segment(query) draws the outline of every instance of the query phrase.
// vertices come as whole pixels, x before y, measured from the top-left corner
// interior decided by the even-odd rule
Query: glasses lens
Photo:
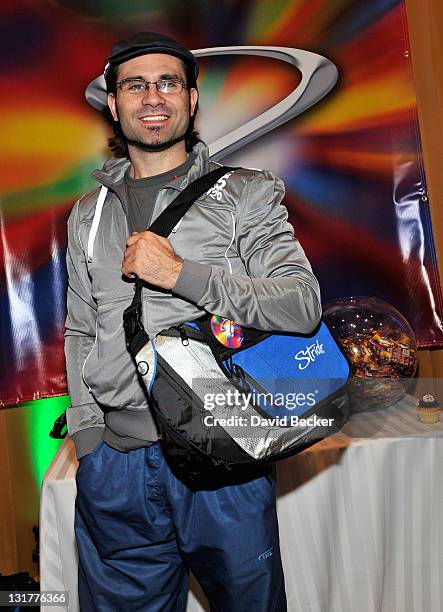
[[[167,94],[172,93],[179,93],[183,90],[183,85],[182,81],[178,80],[161,80],[157,82],[157,88],[159,92]]]
[[[141,93],[147,90],[147,84],[144,80],[138,79],[127,79],[129,80],[122,81],[120,85],[123,92],[136,93]]]

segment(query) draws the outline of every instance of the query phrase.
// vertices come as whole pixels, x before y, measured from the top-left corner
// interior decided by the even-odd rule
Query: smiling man
[[[117,101],[116,93],[109,93],[108,102],[114,121],[119,122],[127,141],[132,160],[134,156],[143,159],[143,152],[154,152],[165,151],[183,156],[183,146],[174,146],[183,144],[190,117],[194,114],[198,96],[196,88],[192,86],[184,95],[180,95],[187,86],[185,68],[182,61],[175,57],[162,54],[155,53],[126,61],[119,67],[116,88],[122,92]],[[160,157],[166,166],[168,154]],[[171,164],[176,160],[171,159]]]
[[[146,229],[186,186],[216,167],[193,127],[198,107],[197,63],[192,53],[171,38],[144,31],[116,44],[105,68],[106,92],[101,103],[112,122],[115,135],[109,142],[114,155],[94,176],[100,186],[77,201],[68,221],[68,313],[66,323],[66,362],[72,406],[67,413],[69,433],[75,442],[78,459],[75,529],[79,558],[79,591],[81,610],[169,612],[186,610],[189,569],[194,573],[214,610],[225,612],[283,612],[287,608],[279,547],[274,470],[257,468],[245,474],[214,475],[210,486],[199,488],[188,483],[185,474],[176,473],[168,463],[144,388],[124,342],[123,311],[132,302],[134,276],[146,281],[143,291],[143,324],[151,339],[169,327],[199,318],[205,310],[257,329],[308,333],[317,325],[321,313],[318,284],[281,203],[284,193],[282,182],[267,171],[240,169],[228,173],[218,187],[199,198],[167,240]],[[155,378],[153,395],[167,393],[169,403],[181,401],[174,390]],[[98,227],[94,220],[101,187],[108,188]]]

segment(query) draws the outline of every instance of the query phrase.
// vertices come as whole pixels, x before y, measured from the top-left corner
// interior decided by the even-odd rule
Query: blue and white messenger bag
[[[219,471],[229,470],[239,472],[276,461],[297,453],[340,429],[348,417],[348,401],[347,382],[350,376],[350,364],[323,321],[311,335],[272,333],[242,327],[232,321],[208,313],[195,321],[183,323],[162,332],[153,341],[149,338],[141,322],[142,282],[137,278],[133,303],[124,311],[124,324],[127,346],[136,363],[161,433],[163,446],[176,467],[192,481]],[[204,193],[231,168],[220,167],[188,186],[150,226],[149,230],[166,237],[199,196]]]

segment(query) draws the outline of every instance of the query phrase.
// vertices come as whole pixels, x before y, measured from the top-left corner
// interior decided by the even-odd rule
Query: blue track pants
[[[214,612],[284,612],[286,608],[284,581],[279,549],[278,528],[275,504],[275,480],[273,476],[261,476],[240,484],[224,486],[210,490],[191,490],[171,472],[158,443],[146,448],[122,453],[101,442],[92,453],[81,459],[77,474],[77,491],[75,529],[79,558],[79,594],[81,611],[116,612],[181,612],[185,610],[188,590],[188,570],[192,571],[202,587]]]

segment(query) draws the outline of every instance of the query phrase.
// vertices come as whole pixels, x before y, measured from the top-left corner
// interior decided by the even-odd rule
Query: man
[[[282,182],[267,171],[238,169],[196,202],[167,240],[145,229],[190,182],[215,167],[193,128],[198,98],[196,83],[198,68],[193,54],[172,39],[155,33],[140,33],[115,45],[105,70],[108,104],[116,136],[110,143],[116,155],[92,176],[109,189],[94,242],[93,256],[88,258],[88,242],[100,188],[86,195],[74,207],[68,223],[68,313],[66,325],[66,360],[72,406],[67,413],[69,432],[76,445],[79,460],[75,526],[79,557],[79,595],[82,610],[180,611],[186,608],[189,569],[195,574],[209,600],[212,609],[229,612],[286,610],[283,573],[280,559],[273,473],[263,469],[229,482],[214,482],[210,489],[191,489],[173,473],[163,455],[156,426],[123,337],[122,314],[133,298],[133,277],[138,276],[147,284],[143,290],[143,323],[151,339],[170,326],[198,318],[205,310],[258,329],[309,332],[318,324],[321,311],[317,281],[287,219],[287,211],[280,203],[284,193]]]

